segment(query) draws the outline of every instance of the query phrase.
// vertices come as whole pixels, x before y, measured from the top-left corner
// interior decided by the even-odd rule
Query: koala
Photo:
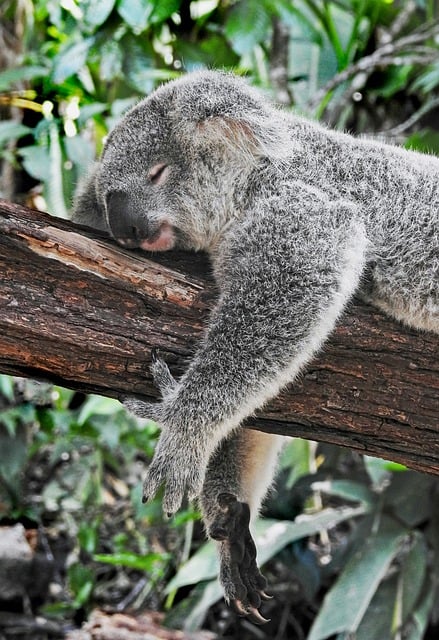
[[[162,86],[128,112],[110,134],[101,157],[76,195],[72,219],[108,231],[123,246],[153,252],[177,248],[208,252],[219,292],[205,335],[181,379],[175,380],[162,360],[153,358],[152,371],[163,400],[153,405],[129,398],[125,404],[136,414],[157,421],[163,430],[144,484],[144,500],[152,497],[164,485],[163,508],[169,515],[179,509],[184,495],[199,499],[208,535],[219,543],[220,577],[226,599],[238,613],[262,624],[265,620],[260,612],[261,600],[268,598],[265,580],[259,570],[249,524],[271,484],[282,437],[239,428],[243,420],[295,379],[327,339],[351,298],[357,294],[403,323],[420,330],[439,331],[439,159],[330,130],[321,125],[279,109],[239,78],[223,72],[205,71],[188,74]]]

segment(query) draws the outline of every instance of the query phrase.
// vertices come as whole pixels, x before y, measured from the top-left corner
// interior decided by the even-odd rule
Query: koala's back
[[[298,152],[290,168],[291,176],[326,193],[330,199],[346,199],[357,204],[359,213],[364,221],[369,242],[367,269],[360,293],[369,301],[398,319],[414,327],[439,332],[439,159],[387,145],[334,132],[304,120],[291,118],[292,139],[301,143],[302,151]]]

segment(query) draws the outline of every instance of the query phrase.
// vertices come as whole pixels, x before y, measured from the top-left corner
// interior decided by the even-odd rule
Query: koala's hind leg
[[[276,436],[241,428],[223,441],[211,457],[206,476],[201,497],[203,514],[209,536],[218,542],[220,561],[220,581],[223,587],[226,599],[240,615],[248,616],[255,623],[267,622],[259,612],[261,601],[270,597],[265,594],[267,582],[260,572],[256,560],[256,547],[250,531],[250,520],[256,515],[262,499],[272,481],[279,451],[283,438]]]

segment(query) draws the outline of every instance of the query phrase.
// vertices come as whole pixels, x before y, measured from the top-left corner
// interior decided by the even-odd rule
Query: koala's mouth
[[[160,225],[158,229],[150,238],[142,240],[139,247],[147,251],[166,251],[171,249],[174,247],[176,239],[173,227],[169,223],[165,222]]]
[[[137,228],[133,233],[134,237],[128,238],[117,238],[118,243],[127,248],[140,248],[147,251],[166,251],[171,249],[175,246],[176,238],[173,227],[167,222],[164,222],[159,225],[157,229],[146,238],[142,238]]]

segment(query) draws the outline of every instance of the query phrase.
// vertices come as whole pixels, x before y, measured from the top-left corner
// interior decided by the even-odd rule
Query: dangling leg
[[[201,497],[201,504],[208,535],[218,542],[220,561],[220,581],[224,589],[225,598],[239,614],[248,616],[253,622],[260,623],[266,622],[259,612],[261,600],[270,598],[265,593],[267,583],[256,564],[256,547],[250,531],[250,522],[256,515],[273,477],[279,450],[284,439],[281,437],[247,429],[240,428],[220,444],[210,459]]]

